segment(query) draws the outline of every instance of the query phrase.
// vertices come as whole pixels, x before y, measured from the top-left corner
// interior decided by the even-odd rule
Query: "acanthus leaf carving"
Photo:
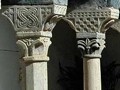
[[[104,47],[105,47],[104,43],[105,45],[105,41],[103,39],[97,38],[84,38],[86,39],[81,39],[77,41],[78,47],[81,51],[82,50],[83,55],[84,53],[84,57],[101,57],[101,53]]]
[[[91,54],[94,50],[98,50],[100,47],[100,46],[99,42],[95,39],[90,40],[90,39],[87,38],[84,42],[84,40],[78,40],[78,47],[86,51],[86,54]]]

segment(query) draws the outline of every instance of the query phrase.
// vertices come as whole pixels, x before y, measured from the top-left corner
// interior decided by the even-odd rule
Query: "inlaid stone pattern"
[[[103,22],[108,19],[113,18],[117,19],[119,14],[118,14],[119,12],[113,9],[98,10],[94,9],[96,10],[87,10],[89,11],[85,10],[75,10],[69,13],[68,13],[66,17],[70,20],[71,20],[73,24],[74,24],[77,31],[84,32],[101,32],[100,29],[102,25]]]
[[[3,13],[5,16],[9,18],[12,23],[14,27],[17,32],[22,31],[20,30],[27,32],[33,31],[34,32],[41,30],[42,26],[42,25],[47,17],[48,16],[52,13],[53,9],[52,11],[52,6],[15,6],[11,7]]]

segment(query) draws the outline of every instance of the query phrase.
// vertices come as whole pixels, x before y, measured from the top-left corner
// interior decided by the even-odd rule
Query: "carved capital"
[[[84,57],[90,57],[88,58],[98,57],[100,58],[101,57],[101,53],[104,47],[105,47],[104,43],[105,45],[105,33],[108,28],[118,19],[119,15],[119,11],[118,9],[110,8],[103,8],[101,9],[93,9],[95,10],[88,9],[74,10],[71,12],[70,12],[67,14],[65,19],[76,32],[76,35],[78,47],[82,52]]]
[[[110,8],[104,8],[100,9],[96,9],[92,10],[88,9],[77,10],[77,9],[70,12],[66,15],[67,20],[70,24],[72,28],[76,30],[77,32],[81,32],[81,33],[85,32],[94,33],[96,32],[103,33],[109,28],[112,23],[113,25],[113,21],[114,23],[117,18],[118,20],[119,15],[119,11],[118,9]]]
[[[78,47],[81,51],[83,53],[84,57],[94,58],[99,57],[100,58],[101,57],[101,53],[105,46],[104,43],[105,45],[105,34],[97,33],[77,33],[77,38],[78,36],[77,41]]]
[[[54,4],[52,5],[35,5],[29,6],[31,5],[26,5],[22,6],[18,5],[10,7],[6,10],[3,13],[4,16],[8,18],[11,22],[13,26],[15,31],[16,31],[16,35],[18,40],[17,43],[20,48],[23,59],[28,62],[29,61],[48,61],[49,59],[49,57],[47,55],[49,46],[51,43],[50,39],[52,36],[52,31],[55,26],[60,19],[66,14],[67,7],[66,3],[65,5],[59,4]]]
[[[23,56],[22,56],[25,61],[25,62],[40,61],[48,61],[49,59],[49,57],[47,56],[49,45],[50,47],[51,42],[49,37],[39,37],[41,38],[36,38],[22,39],[17,41],[18,46],[22,49],[20,50]]]

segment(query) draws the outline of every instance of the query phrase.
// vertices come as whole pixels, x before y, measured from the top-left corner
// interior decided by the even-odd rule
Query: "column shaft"
[[[48,81],[47,77],[48,79],[47,74],[47,62],[36,62],[38,63],[33,63],[27,66],[26,67],[26,90],[48,90],[48,82],[47,79]]]
[[[84,73],[84,90],[101,90],[101,74],[100,63],[100,59],[98,58],[84,58],[83,65],[83,67],[84,71],[83,69]]]

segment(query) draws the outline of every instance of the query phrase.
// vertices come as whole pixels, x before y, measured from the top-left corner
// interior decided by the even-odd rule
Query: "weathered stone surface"
[[[69,0],[69,3],[72,9],[74,7],[77,9],[99,9],[107,6],[107,0],[80,0],[82,1],[76,0]]]
[[[91,58],[92,59],[88,58],[84,58],[83,62],[84,76],[84,90],[101,90],[101,74],[100,63],[100,59],[98,58],[93,58],[95,59]]]
[[[112,28],[118,31],[119,33],[120,31],[120,22],[119,19],[116,23],[111,26],[111,28]]]
[[[107,25],[109,25],[109,24],[114,22],[114,19],[118,19],[119,15],[119,10],[112,8],[106,8],[102,9],[97,9],[91,10],[87,9],[86,11],[86,9],[82,10],[74,10],[70,12],[66,15],[66,18],[70,20],[69,22],[73,24],[70,24],[71,26],[75,28],[75,30],[82,33],[83,32],[87,32],[91,33],[92,31],[92,33],[97,32],[101,32],[101,33],[105,32],[106,28],[107,30]]]
[[[47,20],[49,17],[49,19],[53,17],[51,16],[57,15],[55,14],[60,15],[64,15],[66,14],[67,6],[55,5],[37,5],[33,6],[16,6],[8,7],[10,8],[6,10],[3,14],[5,16],[10,20],[13,25],[13,26],[15,30],[18,34],[22,32],[22,34],[26,35],[23,33],[30,33],[30,36],[32,32],[35,34],[44,29],[43,27]],[[50,22],[51,24],[53,23],[51,22]],[[54,22],[55,24],[55,21]]]
[[[120,0],[107,0],[108,6],[115,7],[113,8],[119,9],[120,7]]]
[[[117,9],[119,9],[120,7],[120,0],[80,0],[82,1],[76,0],[69,0],[69,6],[70,4],[71,8],[82,9],[100,9],[106,7],[113,7]]]
[[[45,5],[51,4],[55,4],[59,5],[57,4],[62,5],[67,5],[68,1],[69,0],[5,0],[1,2],[5,5],[21,5],[19,4],[26,5]]]
[[[101,53],[103,49],[105,46],[104,47],[105,41],[104,42],[105,38],[105,34],[106,30],[110,27],[110,25],[114,23],[117,18],[118,20],[119,14],[119,10],[112,8],[103,8],[105,9],[101,9],[89,10],[90,9],[84,10],[86,9],[82,10],[73,10],[73,11],[68,13],[66,16],[67,19],[65,19],[70,25],[77,33],[76,32],[76,36],[78,43],[78,48],[80,48],[82,50],[83,54],[83,56],[88,57],[101,57]]]
[[[18,47],[19,47],[22,54],[21,58],[23,59],[26,65],[26,90],[48,90],[47,75],[47,61],[49,61],[48,53],[48,49],[51,43],[50,39],[52,36],[52,31],[55,26],[60,19],[66,14],[67,6],[67,0],[52,0],[53,4],[47,5],[36,5],[30,6],[32,5],[18,6],[20,5],[9,7],[5,12],[4,10],[3,15],[7,17],[11,22],[16,32],[17,40]],[[51,0],[38,0],[44,3],[48,1],[48,2]]]
[[[51,42],[49,37],[41,37],[37,39],[33,39],[29,38],[31,39],[26,39],[18,40],[17,42],[18,46],[22,46],[21,52],[23,52],[23,56],[24,54],[23,58],[26,62],[29,61],[27,62],[32,61],[48,61],[49,59],[49,57],[47,56],[49,45],[50,47]]]
[[[79,39],[77,36],[78,41],[77,39],[78,48],[83,52],[84,57],[95,58],[96,57],[97,58],[101,57],[101,53],[105,46],[104,43],[105,45],[105,40],[104,42],[105,38],[105,35],[101,33],[96,33],[96,35],[93,33],[94,34],[90,33],[92,34],[88,33],[86,33],[86,38],[83,32],[83,36],[82,33],[81,33],[79,37]],[[79,32],[77,35],[78,37]],[[87,34],[89,35],[88,37]]]
[[[48,84],[47,80],[48,82],[47,73],[47,63],[45,62],[40,62],[36,63],[33,63],[27,66],[26,67],[26,90],[48,90]]]

